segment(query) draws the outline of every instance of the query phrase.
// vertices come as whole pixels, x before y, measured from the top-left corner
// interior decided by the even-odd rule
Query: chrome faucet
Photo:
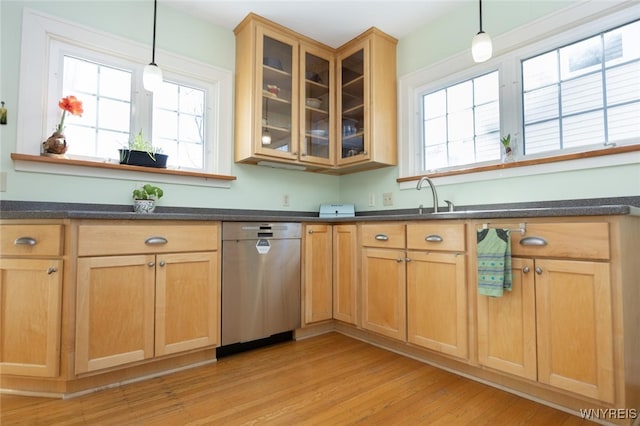
[[[423,183],[426,181],[429,185],[431,189],[433,198],[434,213],[438,213],[438,198],[436,188],[434,184],[431,180],[431,179],[425,176],[423,176],[419,181],[416,187],[417,190],[421,190],[422,188]]]

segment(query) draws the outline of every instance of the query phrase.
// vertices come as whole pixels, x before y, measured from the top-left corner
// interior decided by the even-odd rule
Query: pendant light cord
[[[483,31],[482,26],[482,0],[479,0],[479,23],[480,33],[484,32]],[[155,40],[155,36],[154,34],[154,38]],[[155,29],[153,30],[155,31]],[[153,33],[155,34],[155,32]]]
[[[153,27],[153,31],[152,52],[152,59],[151,64],[156,66],[155,61],[155,55],[156,35],[156,29],[157,9],[157,0],[154,0],[154,12]]]

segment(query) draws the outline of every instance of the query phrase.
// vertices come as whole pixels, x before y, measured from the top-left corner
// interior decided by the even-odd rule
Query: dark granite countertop
[[[359,212],[355,217],[339,218],[318,218],[318,212],[301,212],[283,211],[164,207],[158,206],[153,214],[132,213],[130,205],[114,205],[17,201],[0,201],[0,218],[7,219],[113,219],[138,220],[206,220],[229,221],[292,222],[344,222],[367,221],[421,220],[505,218],[627,215],[640,216],[640,197],[619,197],[594,199],[485,205],[481,206],[459,206],[452,212],[444,212],[432,213],[432,208],[426,208],[421,215],[417,208],[409,209]]]

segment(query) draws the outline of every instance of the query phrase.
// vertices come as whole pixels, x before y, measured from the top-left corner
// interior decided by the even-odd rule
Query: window
[[[399,78],[399,178],[405,178],[442,171],[446,176],[458,176],[447,181],[463,182],[474,179],[463,175],[469,171],[483,171],[488,179],[501,158],[500,138],[509,134],[516,160],[531,167],[505,168],[495,175],[521,176],[556,171],[633,163],[632,154],[620,149],[608,151],[619,155],[601,156],[611,146],[640,145],[640,70],[640,20],[629,21],[629,16],[640,16],[640,5],[628,5],[623,8],[595,2],[588,7],[570,6],[553,15],[527,24],[493,39],[498,52],[506,52],[482,64],[474,64],[468,50],[424,68],[407,74]],[[580,160],[584,157],[564,155],[597,150],[594,160]],[[404,189],[410,180],[400,179]]]
[[[522,61],[524,125],[524,155],[595,145],[610,144],[638,137],[640,133],[640,48],[637,42],[640,38],[640,20]]]
[[[163,69],[164,81],[161,90],[153,94],[142,89],[142,72],[150,47],[25,9],[22,41],[17,152],[23,154],[39,155],[41,142],[50,134],[60,120],[59,99],[72,94],[82,101],[84,110],[82,117],[66,116],[65,131],[69,145],[68,156],[84,160],[119,163],[118,149],[126,147],[132,136],[142,130],[143,136],[169,156],[168,167],[227,176],[231,170],[232,122],[232,72],[167,52],[157,52],[161,59],[157,61]],[[97,175],[103,172],[89,168],[72,172],[68,168],[57,172],[65,174]],[[226,182],[218,182],[214,179],[201,179],[193,184],[229,186]],[[168,181],[184,179],[168,175],[157,179]],[[129,174],[121,173],[124,178],[140,179]],[[28,165],[19,165],[28,171]]]
[[[433,170],[491,160],[500,159],[499,134],[499,90],[498,71],[490,73],[455,84],[423,96],[423,170]]]

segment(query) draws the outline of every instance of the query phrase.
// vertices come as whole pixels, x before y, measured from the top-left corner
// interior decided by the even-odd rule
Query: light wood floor
[[[332,333],[296,342],[289,342],[223,358],[218,363],[66,400],[12,396],[0,396],[1,425],[227,425],[252,424],[295,425],[459,425],[565,425],[588,424],[577,417],[455,375],[336,333]]]

